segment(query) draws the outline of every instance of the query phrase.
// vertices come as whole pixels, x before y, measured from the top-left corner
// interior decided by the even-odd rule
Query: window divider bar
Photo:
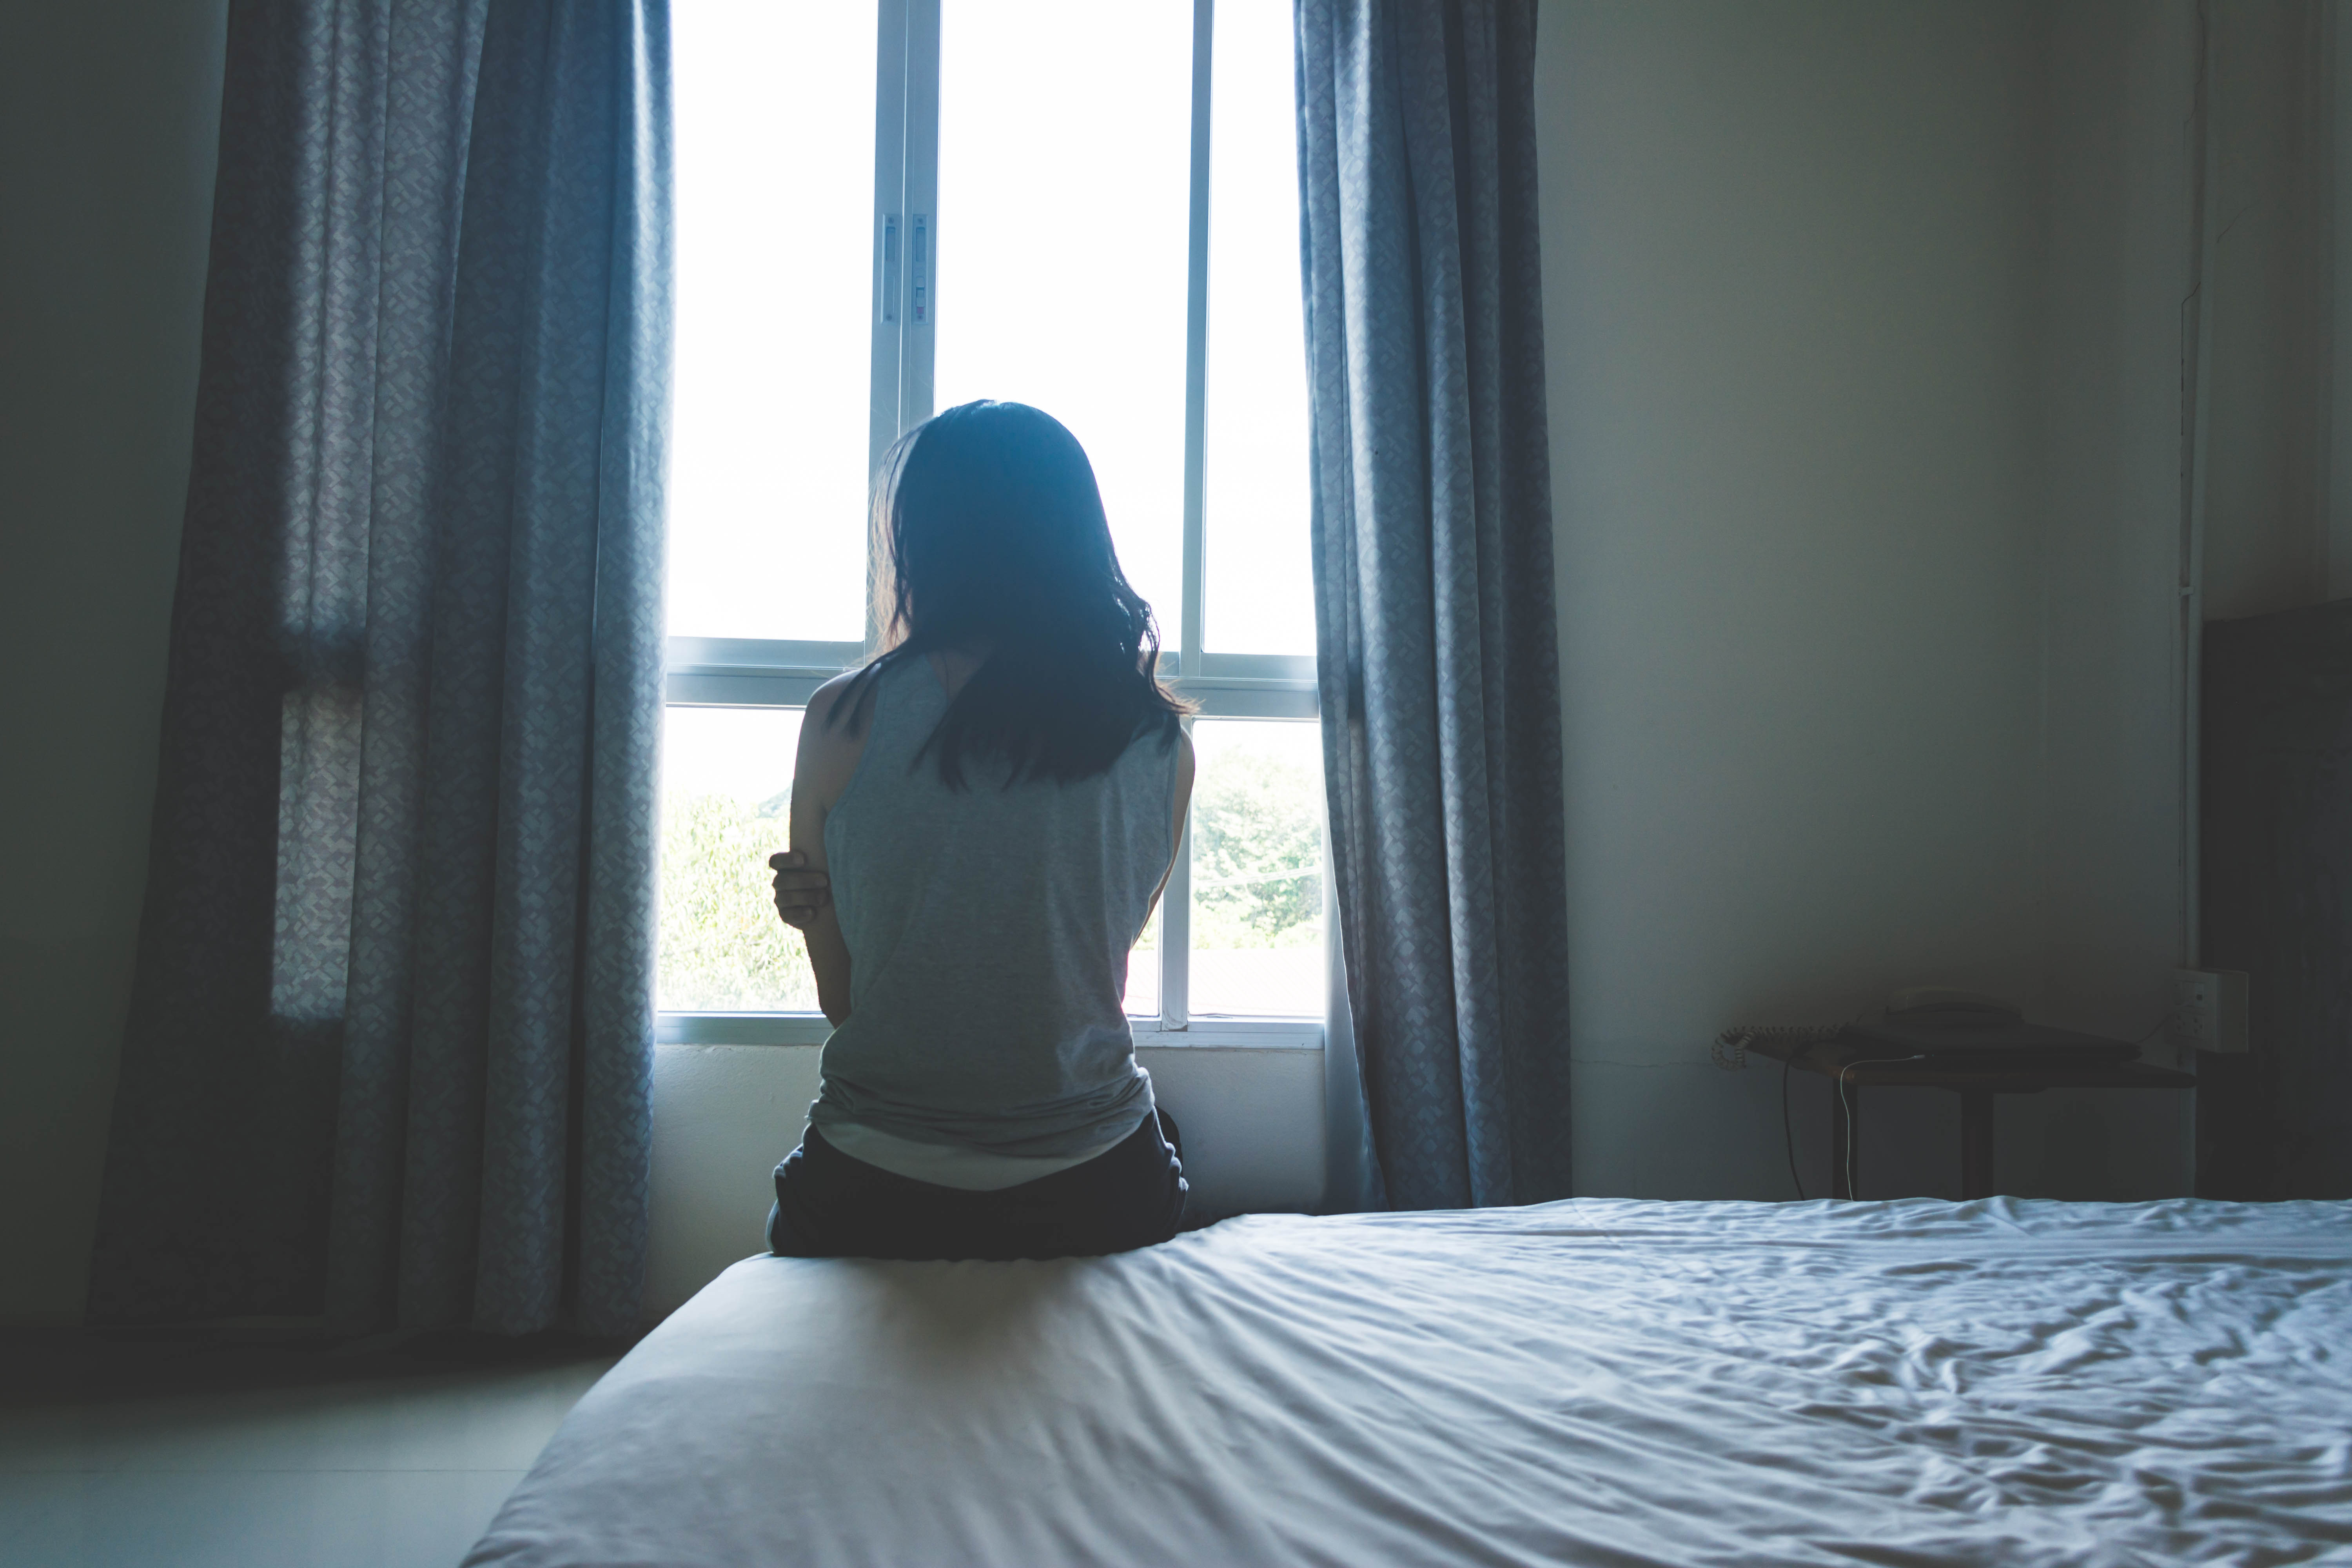
[[[874,154],[875,185],[874,271],[877,284],[869,375],[869,479],[900,430],[905,334],[907,135],[908,112],[908,0],[879,0]],[[866,647],[877,645],[875,553],[868,541],[866,574]]]
[[[741,1012],[713,1012],[682,1010],[656,1012],[656,1045],[713,1046],[823,1046],[831,1032],[831,1026],[822,1014]]]
[[[826,681],[861,662],[865,650],[862,643],[696,637],[680,636],[667,639],[666,702],[679,706],[801,707]]]
[[[1208,719],[1313,720],[1318,718],[1318,696],[1315,689],[1286,682],[1203,679],[1175,682],[1176,694],[1194,704],[1194,716]]]
[[[912,297],[904,311],[898,431],[908,430],[931,416],[934,410],[934,350],[942,253],[938,212],[938,182],[941,38],[941,0],[905,0],[907,22],[905,65],[904,194],[908,221],[909,289],[921,285],[921,310],[915,310]],[[919,262],[914,247],[920,233]]]
[[[1182,497],[1181,587],[1178,644],[1179,678],[1197,673],[1202,647],[1204,565],[1204,479],[1207,283],[1213,0],[1193,0],[1187,263],[1186,367]],[[1188,1028],[1192,823],[1188,813],[1163,896],[1161,939],[1161,1020],[1163,1031],[1181,1032]]]
[[[665,681],[665,704],[676,707],[804,708],[833,673],[784,671],[701,673],[670,671]]]
[[[1316,660],[1312,655],[1204,653],[1185,670],[1188,678],[1213,680],[1235,679],[1292,681],[1311,689],[1317,684]]]
[[[1182,509],[1182,580],[1179,633],[1180,669],[1186,677],[1198,674],[1203,647],[1205,413],[1213,40],[1214,0],[1193,0],[1193,17],[1187,270],[1186,375]]]
[[[864,645],[858,642],[701,637],[674,635],[667,639],[666,662],[670,673],[699,673],[784,670],[795,672],[819,670],[835,673],[859,665],[864,656]]]
[[[1192,820],[1188,811],[1162,896],[1160,942],[1161,1029],[1179,1033],[1189,1027],[1189,975]],[[1192,722],[1183,721],[1188,735]]]
[[[1131,1020],[1132,1039],[1139,1051],[1158,1048],[1264,1049],[1321,1050],[1327,1031],[1323,1019],[1220,1017],[1196,1021],[1181,1032],[1154,1026],[1148,1019]]]
[[[683,1009],[656,1012],[655,1040],[659,1046],[822,1047],[833,1028],[820,1013],[722,1012]],[[1201,1021],[1181,1031],[1171,1031],[1145,1017],[1132,1020],[1133,1041],[1139,1048],[1174,1047],[1240,1049],[1320,1049],[1327,1029],[1322,1019],[1289,1017],[1216,1017]]]

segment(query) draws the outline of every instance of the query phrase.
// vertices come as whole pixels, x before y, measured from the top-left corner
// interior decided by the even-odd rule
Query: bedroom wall
[[[1706,1042],[1731,1022],[1843,1019],[1900,984],[1946,982],[2017,996],[2042,1016],[2121,1030],[2153,1021],[2178,910],[2169,577],[2163,427],[2178,327],[2161,270],[2186,241],[2163,190],[2058,214],[2116,180],[2163,183],[2179,150],[2185,7],[1661,2],[1548,5],[1538,63],[1546,303],[1565,690],[1578,1183],[1589,1194],[1788,1197],[1776,1071],[1718,1072]],[[2004,1188],[2079,1197],[2188,1191],[2180,1107],[2130,1105],[2143,1095],[2006,1102],[2000,1146]],[[1932,1090],[1873,1094],[1863,1145],[1864,1193],[1955,1191],[1957,1107]],[[1801,1167],[1820,1196],[1827,1089],[1811,1079],[1794,1086]],[[2103,813],[2087,843],[2053,857],[2053,841]],[[2057,397],[2052,384],[2078,348],[2095,359]],[[2103,724],[2128,746],[2095,760]]]
[[[2074,0],[2051,10],[2049,225],[2044,375],[2047,487],[2042,619],[2046,922],[2042,1006],[2053,1023],[2137,1039],[2159,1018],[2182,947],[2180,598],[2183,299],[2190,289],[2195,11],[2189,4]],[[2008,1140],[2042,1192],[2134,1197],[2189,1190],[2193,1119],[2189,1094],[2048,1093],[2008,1107]],[[2148,1047],[2149,1059],[2173,1063],[2161,1040]]]
[[[226,0],[78,0],[78,4],[0,6],[0,1323],[77,1321],[142,883],[168,618],[187,467],[226,23]]]
[[[1580,1184],[1590,1193],[1786,1196],[1774,1076],[1709,1067],[1707,1037],[1740,1018],[1835,1016],[1914,979],[2007,990],[2084,1027],[2126,1028],[2173,922],[2168,647],[2147,595],[2169,589],[2166,426],[2177,296],[2164,268],[2190,5],[1598,3],[1547,0],[1539,82],[1570,792]],[[225,3],[95,0],[0,14],[0,634],[21,678],[1,700],[0,984],[0,1322],[77,1318],[138,902],[190,415]],[[814,1081],[808,1047],[665,1047],[656,1061],[655,1306],[754,1244],[767,1173]],[[1307,1206],[1320,1183],[1319,1071],[1311,1052],[1155,1052],[1214,1207]],[[2163,1113],[2048,1099],[2007,1110],[2000,1155],[2025,1190],[2109,1196],[2187,1187]],[[1872,1106],[1864,1184],[1939,1191],[1951,1168],[1948,1106]],[[1794,1109],[1809,1184],[1822,1156],[1823,1091],[1805,1082]]]

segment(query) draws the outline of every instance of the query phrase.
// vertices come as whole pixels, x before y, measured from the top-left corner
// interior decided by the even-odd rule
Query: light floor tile
[[[116,1347],[89,1340],[33,1340],[0,1346],[0,1568],[451,1568],[477,1538],[575,1402],[612,1363],[610,1354],[476,1365],[295,1352],[187,1352],[152,1346]]]
[[[92,1470],[526,1469],[564,1415],[604,1370],[600,1362],[358,1382],[249,1389],[185,1390],[151,1396],[120,1395],[75,1401],[55,1394],[37,1404],[0,1410],[0,1472]]]
[[[522,1470],[392,1471],[308,1471],[219,1473],[88,1472],[0,1475],[0,1560],[14,1568],[453,1568],[520,1479]]]

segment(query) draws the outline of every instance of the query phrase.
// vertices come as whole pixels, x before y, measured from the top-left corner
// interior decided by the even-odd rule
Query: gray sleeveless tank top
[[[818,1129],[851,1125],[905,1139],[1019,1157],[1063,1157],[1115,1143],[1153,1110],[1150,1076],[1137,1063],[1122,1001],[1128,956],[1171,858],[1176,747],[1160,736],[1138,740],[1105,773],[1069,784],[1033,779],[1004,788],[1003,773],[967,764],[965,790],[948,789],[931,758],[915,759],[947,709],[946,692],[928,658],[889,665],[877,679],[863,756],[824,829],[835,906],[852,959],[851,1013],[824,1047],[821,1093],[810,1117]]]

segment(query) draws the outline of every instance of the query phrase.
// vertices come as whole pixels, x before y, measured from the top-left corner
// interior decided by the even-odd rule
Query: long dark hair
[[[991,648],[916,758],[933,758],[944,783],[961,790],[968,763],[1001,766],[1007,787],[1024,777],[1072,782],[1103,773],[1142,735],[1172,744],[1184,707],[1157,681],[1160,637],[1150,607],[1120,570],[1093,468],[1076,437],[1050,415],[1019,403],[976,401],[947,410],[899,437],[886,456],[876,481],[872,516],[877,609],[888,649],[860,672],[833,708],[830,721],[862,729],[881,669],[940,649],[985,642]]]

